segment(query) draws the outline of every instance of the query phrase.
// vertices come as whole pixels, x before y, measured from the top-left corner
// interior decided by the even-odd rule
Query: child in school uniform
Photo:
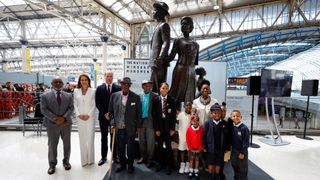
[[[220,169],[224,162],[224,154],[226,150],[226,142],[227,130],[227,126],[225,121],[221,119],[222,115],[222,111],[220,105],[216,103],[210,107],[210,116],[209,120],[205,123],[204,129],[203,142],[203,148],[204,152],[207,152],[207,157],[206,157],[208,168],[209,176],[209,180],[220,180],[220,174],[219,176]]]
[[[233,110],[231,114],[231,117],[234,123],[233,129],[232,132],[232,145],[231,158],[231,162],[234,172],[234,178],[237,180],[247,180],[248,168],[248,157],[249,137],[249,130],[247,126],[241,122],[242,116],[241,117],[241,112],[238,110]]]
[[[186,139],[188,147],[189,156],[190,164],[189,163],[190,167],[189,178],[192,178],[192,176],[195,176],[196,179],[199,179],[199,159],[201,155],[202,148],[203,128],[199,126],[199,118],[197,114],[195,114],[191,116],[191,120],[192,125],[188,128],[186,135]]]
[[[185,153],[187,150],[186,133],[191,123],[190,117],[191,117],[192,102],[187,101],[184,106],[185,110],[179,113],[177,117],[177,120],[179,124],[178,127],[179,127],[178,130],[179,140],[178,149],[180,152],[180,156],[181,160],[179,172],[180,174],[189,173],[189,162],[185,160]]]
[[[158,172],[162,170],[165,166],[167,169],[167,174],[170,175],[172,166],[173,156],[171,143],[175,132],[176,116],[176,102],[172,96],[168,95],[169,90],[169,86],[166,82],[162,82],[160,86],[160,95],[159,95],[153,99],[153,120],[156,137],[157,147],[156,146],[157,152],[158,164],[156,170]],[[163,144],[166,144],[164,149]]]

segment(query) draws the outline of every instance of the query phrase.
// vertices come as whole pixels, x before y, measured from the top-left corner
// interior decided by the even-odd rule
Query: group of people
[[[235,172],[235,179],[245,179],[247,175],[249,138],[248,129],[241,121],[241,113],[235,109],[231,114],[232,122],[223,120],[225,116],[225,106],[220,106],[215,98],[209,96],[210,88],[205,82],[201,87],[200,95],[196,100],[185,102],[184,111],[178,112],[175,100],[169,93],[169,85],[164,82],[159,85],[159,94],[152,92],[153,82],[146,80],[141,83],[143,93],[139,95],[130,90],[132,82],[128,76],[120,80],[120,86],[112,83],[113,73],[108,70],[105,74],[105,83],[101,85],[95,90],[90,87],[90,78],[84,74],[80,75],[77,87],[72,95],[63,91],[63,82],[58,76],[52,80],[52,91],[48,91],[41,96],[41,111],[44,116],[44,124],[47,128],[48,140],[48,151],[49,165],[48,174],[54,174],[57,163],[57,147],[60,136],[63,142],[64,150],[63,166],[66,170],[70,170],[71,166],[69,162],[71,147],[70,141],[71,127],[71,115],[74,111],[77,121],[79,134],[81,158],[81,164],[84,168],[95,163],[94,145],[95,119],[95,108],[99,111],[99,121],[101,136],[101,158],[97,165],[102,166],[107,160],[108,148],[108,133],[111,132],[111,140],[114,135],[116,140],[110,144],[110,148],[114,144],[112,161],[120,163],[115,172],[127,170],[128,174],[134,172],[134,159],[137,149],[141,153],[142,159],[137,163],[145,163],[148,169],[156,165],[156,172],[166,168],[166,174],[171,174],[173,163],[172,142],[174,138],[177,122],[179,139],[178,148],[181,160],[179,173],[188,173],[189,177],[199,178],[199,167],[207,168],[211,179],[223,179],[224,153],[232,148],[231,159]],[[135,137],[139,136],[139,150],[135,146]]]

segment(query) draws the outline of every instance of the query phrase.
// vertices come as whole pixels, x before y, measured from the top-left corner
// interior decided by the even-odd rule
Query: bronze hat
[[[168,13],[169,9],[168,5],[164,2],[155,2],[153,5],[154,8],[161,9],[166,12],[167,15],[169,15],[169,11]]]

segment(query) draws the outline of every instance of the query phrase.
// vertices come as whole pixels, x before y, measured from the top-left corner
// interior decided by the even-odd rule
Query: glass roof
[[[24,0],[0,0],[0,7],[3,6],[8,6],[17,5],[21,5],[26,4]]]

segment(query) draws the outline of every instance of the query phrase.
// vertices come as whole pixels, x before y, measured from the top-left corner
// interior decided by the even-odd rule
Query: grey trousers
[[[153,128],[143,127],[142,127],[140,132],[139,139],[139,143],[141,154],[144,160],[152,161],[153,159],[155,147],[155,132]]]
[[[248,171],[248,157],[246,154],[243,160],[238,159],[239,153],[240,152],[232,150],[231,155],[231,162],[234,172],[234,179],[237,180],[246,180],[249,178],[247,177]]]
[[[69,124],[65,126],[53,126],[47,127],[48,145],[48,154],[49,166],[51,167],[55,167],[57,164],[57,148],[59,140],[60,136],[63,142],[64,156],[63,163],[69,163],[71,148],[71,144],[70,140],[71,134],[71,125]]]

